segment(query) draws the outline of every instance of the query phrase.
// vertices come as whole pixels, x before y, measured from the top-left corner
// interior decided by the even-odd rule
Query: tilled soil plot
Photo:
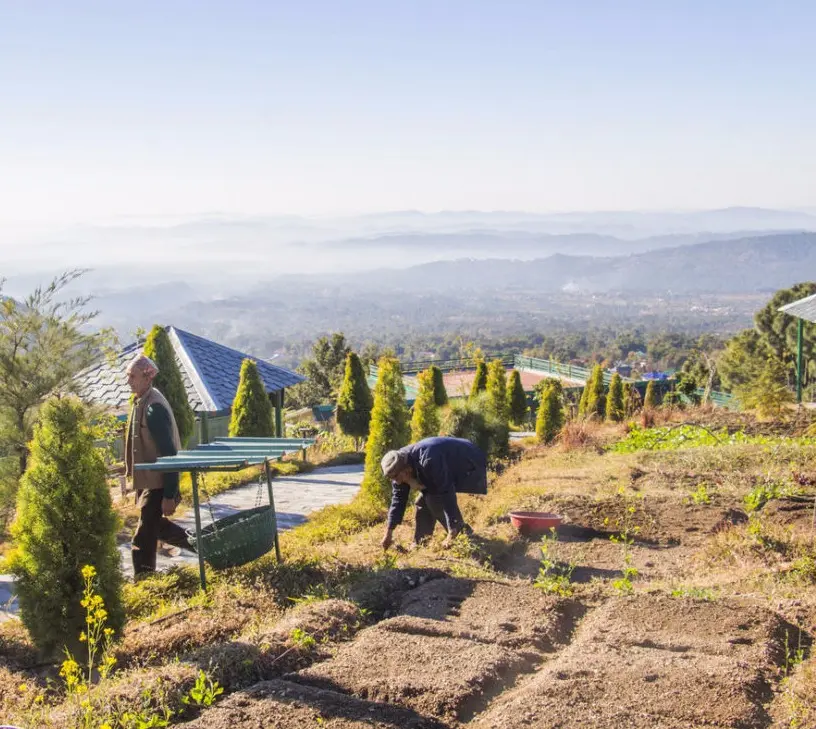
[[[565,638],[574,615],[578,612],[571,602],[547,598],[529,586],[450,579],[433,582],[409,594],[403,601],[403,609],[407,614],[385,621],[361,632],[353,643],[341,649],[333,659],[287,677],[323,688],[339,690],[364,699],[392,703],[447,720],[466,721],[523,673],[532,671],[548,651]]]
[[[188,729],[301,729],[305,727],[323,727],[330,729],[446,729],[444,725],[433,719],[420,716],[410,710],[355,699],[343,694],[277,680],[258,683],[249,689],[232,695],[208,710],[196,720],[182,725]]]
[[[785,655],[785,640],[796,643],[797,631],[763,608],[739,601],[702,602],[653,596],[613,599],[586,618],[572,644],[543,667],[542,671],[518,689],[505,694],[474,722],[481,729],[528,727],[535,729],[565,729],[569,727],[617,727],[633,729],[678,729],[682,727],[706,727],[742,729],[766,727],[769,720],[764,707],[771,694],[771,681]]]
[[[683,503],[675,498],[645,498],[634,504],[635,511],[629,527],[638,527],[631,550],[633,565],[638,569],[641,581],[674,579],[681,578],[692,565],[693,559],[703,544],[715,533],[747,520],[747,515],[741,510],[725,505],[703,506]],[[615,500],[571,496],[555,499],[547,508],[565,515],[567,520],[558,530],[558,542],[552,554],[560,561],[574,565],[573,581],[583,584],[596,578],[613,579],[621,576],[622,549],[610,540],[616,534],[625,504]],[[515,554],[498,563],[502,570],[519,576],[536,577],[541,556],[538,539],[530,539],[521,543]]]

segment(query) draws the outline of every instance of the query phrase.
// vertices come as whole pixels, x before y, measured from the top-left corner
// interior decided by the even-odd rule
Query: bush
[[[365,471],[360,491],[375,504],[389,504],[391,493],[391,483],[382,475],[381,460],[387,451],[400,448],[409,442],[410,432],[408,422],[408,411],[405,399],[405,390],[399,363],[395,358],[383,357],[378,363],[379,376],[374,391],[374,402],[371,416],[370,433],[366,448]]]
[[[243,360],[240,372],[239,383],[233,403],[228,433],[230,437],[272,437],[274,433],[271,404],[255,362],[248,358]]]
[[[346,359],[344,378],[339,393],[337,403],[337,423],[343,433],[358,440],[366,438],[369,432],[373,399],[360,358],[355,352],[349,352]]]
[[[477,362],[476,372],[472,386],[470,397],[475,399],[478,395],[486,390],[487,382],[487,367],[484,361],[480,359]]]
[[[85,586],[81,571],[85,564],[95,567],[99,582],[99,590],[107,610],[109,627],[118,632],[125,621],[121,598],[122,577],[116,539],[119,522],[113,510],[102,456],[94,446],[94,437],[83,405],[73,398],[49,400],[42,409],[31,446],[31,457],[18,492],[17,515],[12,527],[15,548],[9,558],[10,571],[15,575],[22,619],[34,642],[43,653],[51,655],[62,648],[66,641],[75,640],[85,626],[85,613],[80,604]]]
[[[606,404],[606,419],[615,422],[621,422],[625,415],[625,410],[623,392],[623,384],[621,376],[616,372],[612,377],[610,384],[609,393]]]
[[[795,399],[793,392],[788,388],[784,364],[774,357],[769,357],[760,371],[758,377],[735,388],[734,392],[743,408],[749,410],[755,410],[760,417],[780,418],[789,404],[793,403]]]
[[[417,375],[419,385],[417,397],[414,403],[411,424],[411,441],[415,442],[431,436],[439,435],[440,423],[438,411],[434,401],[434,389],[433,374],[429,369]]]
[[[433,377],[434,395],[434,401],[437,407],[443,407],[448,404],[448,398],[444,382],[444,377],[441,370],[438,366],[434,365],[430,368]]]
[[[505,369],[501,360],[497,359],[490,362],[487,369],[487,380],[486,389],[490,411],[499,421],[507,423],[509,419]]]
[[[467,439],[481,448],[490,459],[505,458],[509,452],[509,428],[506,422],[499,421],[491,412],[486,393],[476,398],[468,401],[457,400],[451,403],[445,415],[440,433],[449,436]]]
[[[194,429],[195,417],[189,403],[180,371],[177,364],[174,350],[167,332],[162,326],[154,325],[147,338],[143,350],[144,354],[155,362],[159,371],[153,382],[154,386],[164,395],[170,405],[174,415],[182,445],[186,444]]]
[[[536,436],[539,442],[547,444],[551,443],[559,433],[564,423],[564,415],[562,399],[563,388],[559,380],[548,380],[551,384],[542,391],[536,419]]]
[[[520,373],[515,369],[510,372],[507,396],[508,408],[510,421],[517,425],[526,424],[528,408],[527,397],[522,385]]]

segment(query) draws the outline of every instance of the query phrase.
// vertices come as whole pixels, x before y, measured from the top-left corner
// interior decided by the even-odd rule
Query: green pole
[[[271,470],[268,459],[265,459],[264,463],[264,467],[268,490],[269,502],[271,511],[273,532],[274,532],[274,543],[277,562],[281,562],[281,555],[279,543],[276,513],[275,509],[273,491],[271,474]]]
[[[196,533],[196,548],[199,564],[200,578],[200,582],[202,590],[206,591],[206,578],[203,553],[202,548],[200,509],[198,487],[198,471],[192,470],[191,475]]]
[[[275,393],[275,427],[276,437],[281,438],[284,436],[283,429],[283,421],[282,417],[283,413],[284,397],[284,391],[281,389]]]
[[[209,443],[209,435],[208,420],[208,416],[206,412],[202,412],[200,416],[200,435],[199,439],[200,443],[205,444]]]
[[[797,334],[797,362],[796,369],[797,403],[801,404],[802,400],[803,366],[803,330],[804,320],[800,318],[798,319]]]

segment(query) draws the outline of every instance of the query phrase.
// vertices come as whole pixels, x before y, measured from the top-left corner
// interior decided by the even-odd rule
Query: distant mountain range
[[[816,233],[786,233],[717,241],[666,248],[622,256],[580,256],[559,254],[531,260],[509,260],[502,258],[483,260],[457,260],[424,264],[399,271],[381,270],[354,277],[357,286],[365,285],[377,288],[435,291],[517,289],[532,289],[549,292],[604,292],[741,293],[776,290],[799,281],[816,278]]]
[[[589,212],[544,214],[517,212],[456,211],[429,213],[410,211],[338,217],[204,215],[151,219],[143,218],[52,228],[0,227],[0,258],[10,289],[30,290],[30,282],[69,267],[93,267],[93,288],[105,290],[179,279],[221,294],[242,291],[249,282],[286,272],[299,274],[353,272],[382,268],[396,268],[457,258],[541,258],[558,253],[573,256],[616,256],[712,241],[800,231],[816,231],[816,216],[808,212],[750,208],[731,208],[720,210],[681,212]]]

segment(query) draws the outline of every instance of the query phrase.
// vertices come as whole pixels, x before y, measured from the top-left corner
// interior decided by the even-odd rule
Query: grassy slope
[[[504,580],[534,580],[539,566],[539,544],[519,538],[505,516],[511,508],[555,510],[596,533],[596,539],[558,542],[553,548],[557,560],[575,565],[580,582],[571,588],[579,601],[598,602],[617,592],[614,583],[623,565],[621,547],[608,539],[631,508],[638,533],[631,549],[632,563],[640,572],[633,582],[634,593],[659,592],[708,600],[737,594],[763,602],[809,631],[816,621],[816,564],[809,506],[791,498],[772,500],[757,512],[749,512],[743,499],[750,491],[775,485],[812,496],[816,479],[816,448],[777,442],[620,453],[600,452],[598,444],[622,436],[617,428],[595,433],[586,448],[526,448],[519,460],[494,481],[489,496],[462,498],[462,509],[479,536],[460,540],[451,551],[441,550],[441,535],[429,546],[415,552],[394,551],[384,556],[379,546],[381,512],[362,504],[326,509],[309,524],[285,534],[281,543],[287,561],[278,566],[269,556],[243,568],[213,576],[215,587],[208,597],[197,595],[194,575],[185,570],[127,588],[127,602],[133,618],[120,649],[120,664],[128,668],[116,686],[127,696],[126,685],[139,685],[155,691],[155,676],[162,675],[171,705],[190,684],[196,668],[215,650],[219,658],[216,676],[231,689],[322,658],[327,644],[348,638],[388,602],[388,593],[424,569],[442,570],[450,574]],[[816,663],[804,652],[790,658],[790,675],[782,683],[772,711],[778,726],[816,726]],[[0,694],[8,706],[32,694],[17,691],[18,684],[43,685],[45,677],[30,670],[36,660],[18,626],[6,623],[0,635]],[[325,646],[302,646],[292,636],[292,599],[306,596],[306,603],[328,597],[356,600],[358,604],[343,602]],[[409,542],[410,524],[397,533],[401,543]],[[319,632],[328,619],[319,618],[308,630]],[[288,626],[273,639],[268,638],[279,625]]]

